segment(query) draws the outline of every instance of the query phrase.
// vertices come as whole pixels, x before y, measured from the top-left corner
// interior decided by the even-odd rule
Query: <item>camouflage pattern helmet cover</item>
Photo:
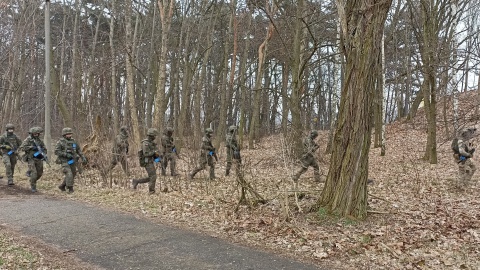
[[[66,127],[62,129],[62,136],[68,135],[69,134],[73,134],[72,129],[68,127]]]
[[[233,125],[231,126],[230,126],[228,130],[230,131],[228,132],[233,132],[237,130],[237,126]]]
[[[30,127],[29,133],[32,134],[39,133],[43,133],[43,129],[40,127],[32,127],[31,129]]]
[[[212,128],[209,128],[205,129],[205,134],[213,134],[213,129]]]
[[[314,130],[313,129],[310,133],[310,136],[313,137],[317,137],[318,135],[318,131]]]
[[[6,130],[12,129],[16,128],[15,127],[13,124],[9,123],[7,124],[6,125]]]
[[[168,133],[173,133],[174,131],[175,130],[171,127],[167,127],[165,130],[166,133],[170,132]]]
[[[122,126],[120,129],[121,132],[125,132],[125,134],[128,130],[128,127],[126,126]]]
[[[475,135],[477,130],[475,127],[468,127],[470,128],[466,128],[460,131],[460,137],[465,141],[472,139]]]
[[[157,136],[158,134],[158,130],[154,128],[149,128],[147,132],[147,136]]]

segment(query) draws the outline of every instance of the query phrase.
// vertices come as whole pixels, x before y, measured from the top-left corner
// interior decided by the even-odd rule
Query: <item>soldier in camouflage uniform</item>
[[[215,149],[212,144],[212,139],[213,129],[207,128],[205,131],[205,135],[202,139],[202,145],[199,160],[199,166],[192,171],[189,175],[188,180],[192,180],[197,173],[202,170],[205,169],[207,164],[209,165],[210,169],[209,179],[214,181],[215,177],[215,169],[214,165],[213,158],[216,157]]]
[[[14,125],[10,123],[6,125],[6,132],[0,136],[0,147],[2,154],[9,186],[14,185],[13,179],[14,171],[17,161],[18,156],[17,151],[22,142],[14,133],[14,129],[15,129]]]
[[[120,163],[124,172],[128,176],[130,175],[128,170],[127,163],[127,155],[129,150],[128,135],[128,129],[125,125],[120,128],[120,134],[117,135],[112,149],[113,156],[112,159],[110,166],[107,171],[107,173],[111,171],[118,163]]]
[[[147,132],[147,139],[142,140],[142,149],[145,160],[146,165],[145,166],[148,176],[144,178],[138,179],[132,179],[132,188],[136,189],[138,184],[143,183],[149,183],[149,193],[151,194],[155,193],[155,186],[157,177],[155,165],[156,163],[161,162],[161,157],[159,151],[155,142],[156,136],[158,136],[158,130],[154,128],[150,128]]]
[[[29,131],[29,135],[23,142],[19,148],[26,154],[22,158],[28,165],[28,167],[31,189],[32,192],[37,192],[36,184],[43,174],[43,160],[46,158],[47,152],[44,142],[40,139],[40,135],[44,130],[40,127],[32,127]]]
[[[163,157],[162,161],[162,175],[165,176],[166,172],[165,171],[168,165],[168,164],[170,160],[170,170],[171,176],[177,176],[177,174],[175,170],[176,166],[177,151],[175,146],[174,144],[174,140],[172,136],[174,131],[172,127],[167,127],[161,139]]]
[[[459,169],[459,176],[458,187],[462,189],[468,187],[470,183],[472,177],[476,170],[476,166],[474,164],[472,160],[475,149],[472,143],[468,141],[473,138],[476,132],[476,128],[468,128],[463,130],[462,130],[457,138],[458,140],[458,154],[454,154],[454,158],[458,165]]]
[[[87,163],[87,159],[83,154],[78,144],[72,137],[73,132],[71,128],[66,127],[62,129],[62,138],[57,141],[55,149],[55,155],[57,155],[56,163],[61,164],[63,172],[65,176],[63,182],[57,187],[62,191],[66,191],[67,188],[69,193],[73,193],[74,179],[76,175],[77,171],[77,162],[81,159],[84,165]]]
[[[232,159],[235,164],[236,175],[237,174],[238,176],[240,172],[240,168],[241,160],[240,151],[237,140],[236,135],[237,127],[235,126],[230,126],[228,130],[228,132],[226,136],[226,151],[227,155],[226,160],[226,167],[225,176],[229,176],[230,171],[232,164]]]
[[[318,137],[318,131],[314,130],[310,132],[309,136],[306,137],[303,142],[303,154],[301,158],[301,162],[302,166],[297,172],[292,179],[296,182],[303,173],[307,171],[308,167],[311,166],[314,168],[314,177],[316,182],[320,182],[319,166],[315,157],[314,158],[314,153],[319,147],[314,140]]]

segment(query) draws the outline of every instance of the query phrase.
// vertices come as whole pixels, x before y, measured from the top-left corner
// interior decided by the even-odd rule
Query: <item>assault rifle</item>
[[[49,162],[48,157],[40,145],[34,140],[33,139],[36,148],[36,152],[33,154],[34,158],[36,158],[46,162],[49,167],[50,167],[50,163]]]

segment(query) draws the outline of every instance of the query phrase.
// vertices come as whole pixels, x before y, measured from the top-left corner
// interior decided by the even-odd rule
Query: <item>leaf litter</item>
[[[369,157],[369,178],[374,181],[368,188],[370,213],[365,221],[329,217],[320,212],[312,213],[307,211],[320,196],[323,184],[314,182],[311,168],[300,179],[296,189],[290,177],[299,166],[295,161],[285,159],[282,135],[273,135],[256,142],[255,149],[242,149],[245,179],[267,200],[266,205],[251,201],[249,205],[242,205],[235,211],[240,194],[238,185],[234,176],[223,177],[225,152],[219,152],[220,162],[216,164],[217,181],[208,181],[206,170],[199,173],[194,181],[187,181],[186,176],[193,168],[192,160],[178,160],[177,166],[180,176],[175,178],[158,176],[157,181],[157,194],[148,195],[146,184],[135,190],[115,185],[111,188],[106,188],[98,172],[94,170],[86,171],[76,179],[77,188],[73,196],[58,192],[56,187],[62,177],[59,168],[48,169],[39,183],[39,190],[52,195],[86,202],[108,208],[119,209],[147,219],[193,230],[316,264],[320,267],[338,269],[480,269],[480,202],[478,173],[474,175],[471,187],[463,192],[455,188],[458,168],[453,160],[450,148],[450,138],[444,135],[445,126],[439,119],[437,137],[438,164],[430,164],[422,160],[426,143],[425,119],[420,108],[418,115],[411,121],[401,120],[386,126],[386,155],[381,157],[379,148],[372,148]],[[327,176],[329,156],[324,154],[329,131],[320,131],[318,156],[323,180]],[[474,107],[465,105],[462,114],[469,124],[477,124],[471,112]],[[118,166],[113,173],[113,177],[128,181]],[[132,168],[133,176],[145,176],[144,169]],[[463,105],[473,101],[471,97],[464,95],[461,101]],[[297,204],[294,196],[295,192],[300,196]],[[134,164],[136,157],[130,157],[130,164]],[[27,186],[25,177],[21,184]],[[478,137],[473,142],[478,145]],[[158,192],[165,188],[168,192]]]

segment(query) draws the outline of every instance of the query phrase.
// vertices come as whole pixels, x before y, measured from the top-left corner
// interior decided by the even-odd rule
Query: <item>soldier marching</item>
[[[14,185],[13,177],[18,155],[22,152],[21,160],[28,164],[27,174],[32,192],[37,192],[37,183],[44,173],[44,162],[48,162],[47,148],[40,136],[43,132],[42,127],[33,127],[29,129],[28,137],[22,142],[14,132],[15,128],[14,124],[7,124],[5,133],[0,136],[0,149],[5,167],[8,185]],[[136,190],[139,184],[148,183],[148,192],[153,195],[156,191],[157,169],[161,171],[161,176],[167,176],[166,170],[169,166],[169,176],[178,176],[176,167],[178,155],[173,134],[175,130],[171,127],[166,127],[163,132],[158,145],[156,141],[159,136],[158,130],[154,128],[149,128],[145,139],[141,141],[141,149],[138,153],[140,166],[146,169],[147,177],[131,179],[131,187]],[[66,126],[61,133],[62,137],[57,141],[54,150],[56,157],[55,163],[59,164],[64,175],[63,180],[57,188],[68,193],[74,193],[75,178],[82,164],[87,164],[87,159],[83,153],[79,144],[73,137],[73,130]],[[209,167],[208,180],[216,180],[215,169],[218,158],[216,149],[213,145],[212,137],[214,132],[212,128],[205,128],[197,165],[187,176],[187,180],[193,180],[197,173]],[[459,180],[463,186],[469,182],[476,168],[472,161],[474,147],[468,142],[475,130],[466,130],[458,135],[458,143],[461,151],[455,157],[459,167]],[[293,181],[297,182],[300,177],[309,167],[313,168],[315,182],[320,182],[320,170],[315,154],[319,147],[315,140],[318,136],[317,130],[312,130],[303,140],[303,153],[300,159],[301,166],[293,176]],[[130,147],[129,143],[128,128],[124,125],[114,139],[110,164],[106,171],[111,171],[119,163],[126,176],[130,175],[128,164],[129,151]],[[237,139],[237,126],[233,125],[228,127],[225,139],[226,157],[225,176],[230,176],[230,170],[234,167],[236,177],[240,176],[242,160],[240,154],[240,146]]]

